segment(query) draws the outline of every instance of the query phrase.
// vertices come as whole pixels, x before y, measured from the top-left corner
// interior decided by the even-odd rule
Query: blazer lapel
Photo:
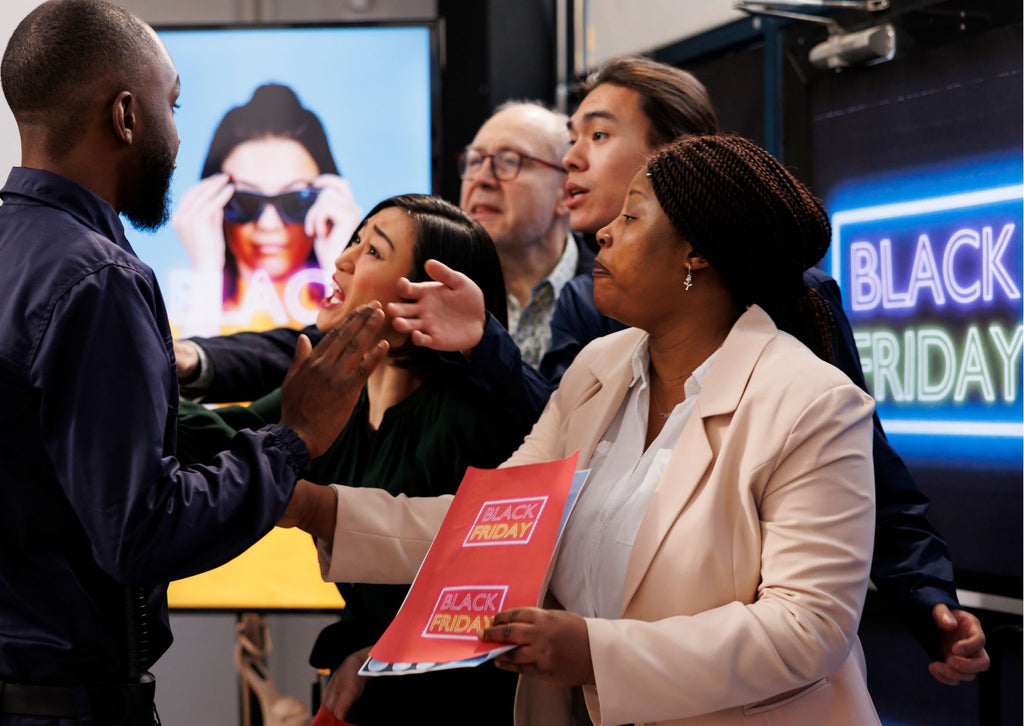
[[[631,329],[615,334],[622,337],[624,343],[615,352],[593,362],[590,368],[595,380],[580,398],[582,402],[572,412],[566,421],[566,456],[579,450],[581,466],[589,462],[594,450],[618,411],[632,378],[631,359],[634,352],[644,337],[642,331]]]
[[[767,344],[779,332],[769,317],[760,307],[751,306],[734,325],[706,377],[695,408],[681,433],[663,474],[652,496],[635,540],[625,575],[622,608],[624,614],[667,534],[707,474],[717,453],[712,449],[707,432],[711,417],[730,414],[736,410],[757,360]]]

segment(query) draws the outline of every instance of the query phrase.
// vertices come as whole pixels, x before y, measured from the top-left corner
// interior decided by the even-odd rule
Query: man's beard
[[[146,231],[155,231],[168,221],[170,214],[169,186],[175,165],[175,153],[159,139],[154,137],[153,142],[141,149],[141,159],[140,178],[138,192],[131,204],[122,210],[123,214],[136,228]]]

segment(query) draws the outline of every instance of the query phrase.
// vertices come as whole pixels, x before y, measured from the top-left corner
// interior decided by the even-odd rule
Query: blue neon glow
[[[838,281],[880,419],[897,447],[905,456],[962,465],[982,463],[1019,466],[1024,438],[1024,409],[1021,391],[1024,333],[1022,301],[1024,286],[1024,177],[1019,156],[1005,155],[987,160],[988,166],[975,160],[922,173],[848,183],[828,201],[833,227],[833,243],[824,265]]]

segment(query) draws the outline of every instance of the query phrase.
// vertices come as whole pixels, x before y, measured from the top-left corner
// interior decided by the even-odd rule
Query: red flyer
[[[400,611],[375,646],[361,672],[370,675],[395,675],[476,664],[510,648],[479,641],[477,635],[501,609],[538,605],[546,584],[567,511],[574,501],[585,474],[576,477],[576,453],[564,460],[491,470],[469,467]]]

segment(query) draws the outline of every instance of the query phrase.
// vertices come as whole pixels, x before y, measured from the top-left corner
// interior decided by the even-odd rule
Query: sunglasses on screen
[[[224,217],[226,221],[237,224],[244,224],[258,220],[263,213],[267,204],[271,204],[284,222],[300,224],[304,223],[306,215],[315,202],[320,192],[319,188],[309,187],[304,189],[273,195],[265,195],[254,192],[236,191],[226,204],[224,210]]]

